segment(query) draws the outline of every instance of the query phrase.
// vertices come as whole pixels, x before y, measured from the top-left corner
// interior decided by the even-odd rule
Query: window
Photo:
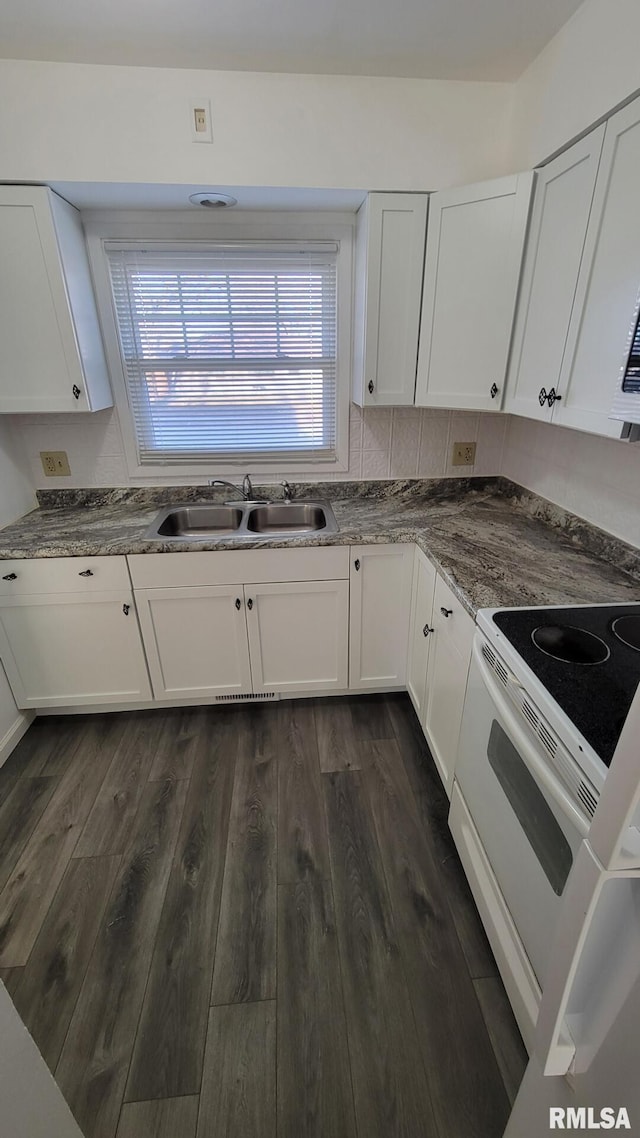
[[[336,465],[339,455],[339,355],[338,315],[339,241],[250,241],[160,243],[105,240],[122,367],[140,471],[153,467],[212,468],[236,463],[282,470],[291,464]]]

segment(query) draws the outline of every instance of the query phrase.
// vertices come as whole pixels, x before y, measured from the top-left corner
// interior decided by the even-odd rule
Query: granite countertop
[[[478,608],[579,603],[628,602],[640,600],[640,552],[506,480],[493,478],[389,482],[302,484],[294,487],[297,497],[330,500],[339,526],[338,534],[286,538],[220,539],[180,543],[149,539],[145,535],[162,505],[201,500],[222,500],[226,493],[204,487],[150,488],[130,490],[45,491],[39,494],[41,506],[0,532],[0,559],[190,552],[208,550],[298,547],[329,545],[415,542],[434,562],[472,616]],[[266,497],[273,487],[255,487]]]

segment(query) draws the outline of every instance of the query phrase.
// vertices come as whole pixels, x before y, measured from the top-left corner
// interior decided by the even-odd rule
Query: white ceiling
[[[0,56],[7,58],[170,67],[504,81],[515,80],[580,5],[581,0],[394,0],[236,0],[229,4],[205,0],[6,0],[0,2]]]

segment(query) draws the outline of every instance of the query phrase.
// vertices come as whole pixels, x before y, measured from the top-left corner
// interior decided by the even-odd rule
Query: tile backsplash
[[[352,404],[350,416],[350,453],[349,470],[328,476],[333,480],[486,475],[499,473],[506,416],[409,408],[362,410]],[[117,410],[113,409],[81,416],[59,414],[15,416],[12,420],[36,488],[109,486],[120,487],[136,483],[128,474]],[[67,452],[71,469],[71,477],[52,479],[44,476],[40,461],[40,451],[61,450]],[[476,442],[476,464],[472,467],[454,467],[449,463],[453,441]],[[153,482],[170,484],[206,482],[209,476],[205,472],[200,480],[169,473],[163,478],[154,478]],[[279,481],[284,475],[275,472],[263,481]],[[238,468],[231,468],[228,473],[230,478],[238,478]],[[314,481],[318,475],[308,475]]]
[[[606,438],[514,416],[508,416],[501,473],[523,486],[635,546],[640,548],[640,443],[631,443]]]
[[[332,480],[491,475],[500,473],[635,546],[640,546],[640,445],[613,440],[509,415],[411,408],[361,409],[352,404],[350,415],[350,462],[348,471],[327,476]],[[26,415],[7,418],[15,450],[21,453],[35,488],[128,486],[137,482],[128,475],[117,410],[113,408],[90,415]],[[66,450],[72,471],[70,478],[46,479],[38,457],[43,450]],[[450,460],[454,441],[476,442],[476,461],[473,467],[453,467]],[[200,480],[168,473],[163,479],[153,478],[154,483],[176,484],[208,481],[206,472]],[[262,481],[279,481],[284,475],[275,472]],[[232,468],[228,476],[237,480],[238,468]]]

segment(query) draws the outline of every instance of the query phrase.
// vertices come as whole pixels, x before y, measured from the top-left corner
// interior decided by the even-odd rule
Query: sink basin
[[[327,530],[329,520],[326,506],[316,503],[305,503],[271,503],[251,509],[247,521],[247,528],[252,533],[268,535],[294,535]]]
[[[173,538],[191,539],[228,536],[238,532],[243,519],[243,510],[232,506],[204,504],[165,510],[154,523],[154,536]]]
[[[269,503],[238,503],[220,505],[205,503],[169,507],[160,512],[146,534],[146,538],[170,541],[192,541],[223,538],[241,541],[263,537],[293,537],[308,534],[338,532],[338,526],[330,505],[321,502],[297,501],[289,503],[280,501]]]

